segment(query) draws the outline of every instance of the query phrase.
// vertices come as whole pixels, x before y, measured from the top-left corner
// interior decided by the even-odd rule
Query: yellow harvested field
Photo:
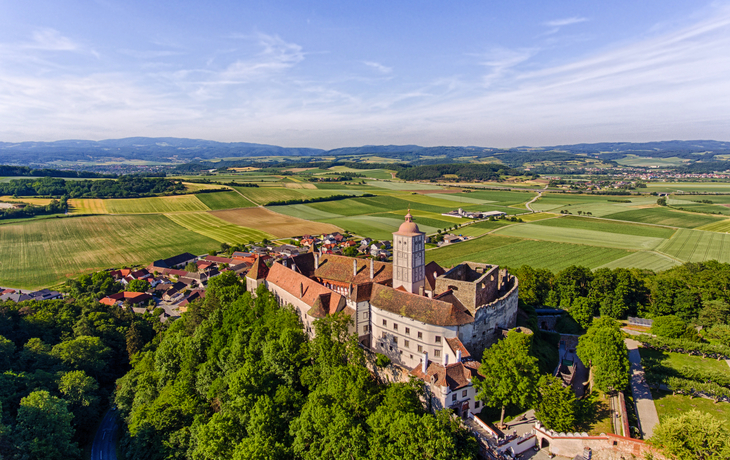
[[[105,205],[104,199],[69,199],[69,209],[72,214],[107,214],[109,213]]]
[[[558,215],[549,213],[533,213],[529,214],[524,214],[517,216],[525,222],[529,222],[547,219],[550,218],[559,218]]]
[[[228,188],[216,183],[207,184],[197,183],[186,182],[182,182],[186,189],[191,192],[195,192],[199,190],[215,189]]]
[[[40,206],[44,206],[49,205],[52,199],[48,198],[39,198],[21,197],[15,198],[11,196],[0,196],[0,201],[8,203],[23,203]]]
[[[295,189],[316,189],[316,185],[309,183],[286,183],[285,186],[286,188]]]
[[[211,211],[210,213],[230,223],[255,229],[271,234],[277,237],[286,237],[299,236],[305,234],[317,234],[330,233],[336,231],[342,231],[342,229],[334,225],[330,224],[309,221],[277,213],[265,208],[256,207],[258,208],[247,208],[231,210]]]

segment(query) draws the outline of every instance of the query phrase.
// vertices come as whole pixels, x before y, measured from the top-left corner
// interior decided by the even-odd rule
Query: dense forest
[[[42,177],[55,177],[78,178],[116,178],[117,174],[106,174],[84,171],[74,171],[51,169],[36,169],[23,166],[0,165],[0,176],[11,177],[21,176]]]
[[[365,366],[363,352],[347,333],[349,317],[338,314],[316,321],[316,339],[309,341],[293,309],[280,307],[273,296],[262,285],[254,300],[234,276],[223,275],[213,279],[203,302],[194,305],[163,334],[159,346],[142,351],[134,357],[132,370],[117,383],[116,402],[124,419],[125,434],[122,445],[128,459],[151,460],[167,458],[196,459],[398,459],[407,458],[462,459],[473,458],[476,446],[474,439],[444,412],[434,415],[425,411],[419,396],[422,390],[418,385],[404,383],[385,385],[378,383]]]
[[[571,266],[555,274],[548,270],[522,266],[512,271],[520,281],[520,299],[529,305],[559,307],[567,310],[572,318],[585,329],[590,325],[594,316],[605,316],[613,318],[625,318],[630,315],[651,318],[675,316],[686,326],[692,324],[709,327],[718,324],[727,324],[730,319],[730,264],[709,261],[701,263],[689,263],[658,273],[646,270],[616,268],[612,269],[603,268],[592,271],[586,267]]]
[[[152,315],[135,315],[131,310],[111,309],[99,303],[98,298],[122,289],[106,272],[83,276],[69,285],[71,297],[61,300],[16,303],[9,301],[0,304],[0,457],[6,460],[45,459],[52,460],[81,459],[81,447],[93,438],[97,422],[108,404],[116,382],[129,368],[129,358],[148,344],[163,327],[158,318]]]
[[[186,187],[179,181],[160,178],[149,178],[136,175],[127,175],[115,180],[66,180],[59,178],[44,177],[39,179],[24,179],[12,180],[7,183],[0,183],[0,195],[25,196],[46,196],[57,197],[66,196],[70,198],[131,198],[169,194],[183,193]]]
[[[504,175],[520,175],[519,171],[497,164],[474,164],[460,163],[458,164],[436,164],[432,165],[416,166],[398,171],[397,178],[405,180],[449,180],[474,181],[498,180]]]

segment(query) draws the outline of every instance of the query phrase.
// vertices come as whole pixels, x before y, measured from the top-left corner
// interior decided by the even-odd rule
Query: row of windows
[[[393,323],[393,330],[399,331],[399,327],[397,323]],[[410,328],[406,326],[404,332],[406,335],[410,335]],[[441,343],[441,336],[435,336],[435,342],[437,343]],[[423,333],[419,331],[418,333],[417,331],[417,338],[422,339],[423,339]],[[387,320],[383,318],[382,323],[383,327],[387,327]]]
[[[403,348],[410,348],[410,340],[403,340]],[[441,357],[441,349],[434,349],[434,357]],[[423,353],[424,349],[422,345],[417,345],[417,350],[419,353]],[[393,336],[391,339],[393,344],[398,344],[398,337]],[[382,339],[387,340],[387,332],[382,332]]]

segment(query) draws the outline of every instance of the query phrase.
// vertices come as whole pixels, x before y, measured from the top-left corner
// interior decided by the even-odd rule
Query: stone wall
[[[501,329],[515,328],[518,308],[518,280],[512,276],[513,286],[507,293],[497,300],[480,307],[476,310],[474,323],[459,327],[459,338],[473,357],[480,361],[483,351],[497,341],[501,334]]]
[[[669,460],[652,447],[643,441],[611,434],[603,434],[596,436],[590,436],[586,433],[557,433],[541,426],[538,422],[532,430],[536,437],[536,445],[557,455],[573,458],[577,455],[582,455],[585,449],[590,449],[592,460],[643,460],[650,455],[656,460]]]
[[[450,289],[463,305],[473,313],[482,305],[489,303],[495,300],[498,294],[499,286],[499,267],[485,264],[479,264],[471,262],[466,262],[456,266],[440,276],[436,278],[435,293],[442,293]]]

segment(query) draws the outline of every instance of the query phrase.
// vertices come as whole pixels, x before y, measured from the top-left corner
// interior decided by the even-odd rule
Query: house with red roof
[[[131,292],[123,291],[100,299],[99,302],[108,306],[118,306],[123,307],[125,302],[137,306],[149,302],[153,297],[147,293]]]

